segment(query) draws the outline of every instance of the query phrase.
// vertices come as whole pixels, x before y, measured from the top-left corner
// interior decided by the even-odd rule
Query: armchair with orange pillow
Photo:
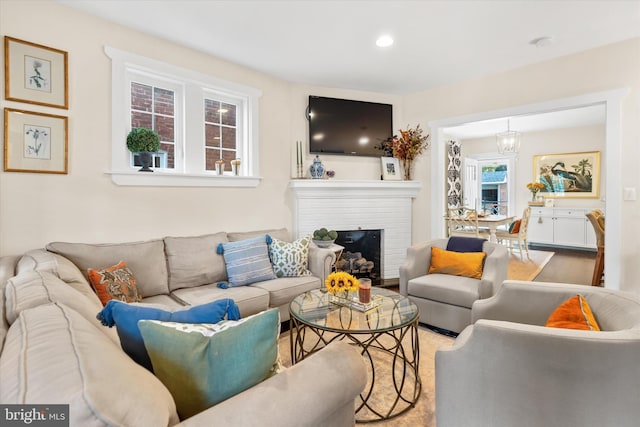
[[[471,308],[474,301],[492,296],[507,277],[508,253],[504,246],[476,238],[453,236],[447,239],[438,239],[417,244],[408,249],[406,259],[399,271],[399,292],[406,296],[418,306],[421,323],[443,330],[458,333],[471,323]]]
[[[494,297],[476,301],[472,308],[472,324],[459,335],[452,347],[439,349],[436,353],[436,414],[438,427],[477,426],[507,427],[516,426],[607,426],[626,427],[637,426],[640,419],[640,396],[638,392],[640,381],[640,296],[615,290],[572,284],[514,281],[505,281]]]

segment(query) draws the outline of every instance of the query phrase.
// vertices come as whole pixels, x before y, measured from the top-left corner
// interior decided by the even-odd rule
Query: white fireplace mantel
[[[343,198],[346,197],[367,195],[373,197],[400,198],[415,198],[422,186],[421,182],[417,181],[393,181],[371,180],[349,180],[301,179],[289,181],[289,186],[293,191],[297,198],[339,197]]]
[[[307,180],[291,180],[288,185],[295,197],[294,226],[297,237],[312,234],[315,229],[323,227],[340,231],[364,229],[382,229],[382,267],[381,271],[383,280],[399,278],[399,267],[405,259],[407,248],[411,245],[412,207],[412,199],[416,197],[423,185],[418,181],[331,180]]]

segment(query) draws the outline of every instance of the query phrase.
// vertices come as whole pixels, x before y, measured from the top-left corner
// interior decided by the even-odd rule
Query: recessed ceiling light
[[[376,45],[379,47],[387,47],[391,46],[394,42],[393,38],[391,36],[387,35],[381,35],[376,41]]]
[[[542,37],[536,38],[530,41],[529,44],[533,45],[539,48],[545,47],[550,45],[554,43],[555,41],[553,37],[548,36],[544,36]]]

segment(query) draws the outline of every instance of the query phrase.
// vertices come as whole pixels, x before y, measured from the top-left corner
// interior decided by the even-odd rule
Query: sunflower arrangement
[[[328,292],[334,295],[341,294],[348,292],[354,292],[358,290],[359,281],[355,277],[348,273],[341,271],[330,273],[325,282],[326,287]]]
[[[530,182],[526,184],[527,189],[532,192],[532,201],[535,201],[537,193],[545,188],[545,185],[539,182],[535,181],[536,182]]]

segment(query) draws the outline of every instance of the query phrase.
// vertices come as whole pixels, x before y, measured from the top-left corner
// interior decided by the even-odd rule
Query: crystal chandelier
[[[520,146],[520,140],[521,134],[518,132],[510,130],[510,122],[508,119],[508,128],[506,132],[497,133],[496,137],[498,152],[503,155],[508,154],[517,154],[519,150]]]

